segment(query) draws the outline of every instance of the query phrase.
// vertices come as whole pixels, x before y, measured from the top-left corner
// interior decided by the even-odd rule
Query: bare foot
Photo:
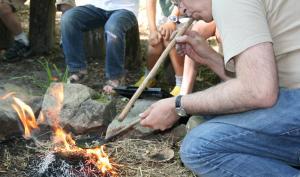
[[[121,81],[117,80],[109,80],[105,83],[107,84],[103,87],[103,92],[107,94],[115,94],[116,92],[115,93],[114,88],[118,87],[121,83]]]

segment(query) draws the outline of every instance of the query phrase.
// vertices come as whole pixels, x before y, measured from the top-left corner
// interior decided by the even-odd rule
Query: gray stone
[[[135,103],[133,108],[130,111],[124,120],[121,123],[116,117],[108,127],[106,134],[106,138],[107,137],[111,135],[118,130],[126,126],[132,122],[137,119],[139,119],[139,114],[143,112],[152,104],[157,101],[159,100],[155,99],[147,99],[149,100],[142,99],[138,99]],[[143,127],[139,124],[138,124],[130,131],[125,134],[121,135],[123,138],[133,138],[142,137],[154,132],[154,130],[152,129]]]
[[[23,126],[22,126],[19,118],[16,112],[12,107],[13,100],[12,97],[10,97],[6,99],[0,99],[0,141],[8,139],[12,136],[15,135],[19,135],[23,134]],[[12,84],[2,84],[0,90],[0,97],[2,97],[8,93],[12,92],[16,93],[14,96],[20,99],[25,103],[30,106],[35,114],[40,110],[41,104],[41,97],[31,95],[31,91],[27,88],[22,87]]]
[[[191,131],[192,129],[204,122],[205,122],[205,118],[204,120],[203,116],[191,116],[189,119],[189,120],[186,125],[187,132]]]
[[[180,142],[185,136],[187,133],[186,125],[185,124],[181,124],[177,126],[172,129],[169,134],[169,139],[170,137],[172,141],[176,143],[176,142]]]
[[[52,126],[54,121],[57,120],[62,127],[76,134],[80,134],[92,132],[96,131],[98,134],[104,133],[108,125],[116,114],[116,109],[114,101],[100,95],[96,92],[88,87],[80,84],[63,84],[63,102],[59,104],[56,99],[57,93],[55,94],[51,91],[58,88],[62,83],[55,83],[50,86],[45,95],[42,107],[42,111],[47,121],[44,123]]]

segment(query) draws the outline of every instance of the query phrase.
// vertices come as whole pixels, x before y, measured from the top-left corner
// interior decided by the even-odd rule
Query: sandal
[[[103,88],[103,92],[107,94],[116,94],[116,91],[113,89],[119,86],[124,85],[124,78],[122,77],[123,78],[112,80],[107,80],[105,84],[106,84]]]
[[[72,73],[71,72],[71,76],[67,79],[67,83],[80,83],[80,84],[85,82],[87,78],[87,72],[85,71],[81,71]]]

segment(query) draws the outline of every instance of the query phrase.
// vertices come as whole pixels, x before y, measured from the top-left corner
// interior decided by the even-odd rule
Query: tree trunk
[[[13,37],[10,32],[6,27],[0,19],[0,50],[3,49],[7,49],[11,44],[13,40]]]
[[[55,22],[55,0],[43,0],[42,2],[39,0],[31,0],[30,3],[30,27],[29,36],[33,53],[38,54],[42,54],[50,52],[54,45]]]

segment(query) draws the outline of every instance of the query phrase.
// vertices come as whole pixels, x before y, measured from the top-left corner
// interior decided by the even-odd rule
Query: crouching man
[[[240,0],[227,1],[217,0],[176,0],[175,2],[184,14],[198,20],[202,19],[207,22],[214,20],[220,32],[223,46],[224,57],[214,51],[197,32],[188,32],[177,39],[177,49],[180,54],[187,55],[196,62],[207,65],[225,81],[208,89],[191,94],[162,100],[154,104],[140,115],[142,119],[141,124],[156,129],[164,130],[171,127],[177,120],[184,116],[196,114],[205,115],[208,121],[191,130],[185,138],[180,151],[181,157],[185,165],[200,176],[219,177],[295,177],[300,176],[300,171],[293,166],[300,166],[300,67],[300,20],[297,12],[300,7],[300,0],[279,1],[273,0],[254,0],[250,1]],[[225,70],[236,73],[233,78],[227,76]]]

